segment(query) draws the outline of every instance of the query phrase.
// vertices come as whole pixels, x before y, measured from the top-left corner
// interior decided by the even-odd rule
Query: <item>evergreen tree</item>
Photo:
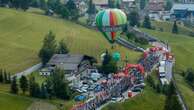
[[[152,76],[150,75],[147,76],[147,81],[150,86],[151,87],[155,89],[156,85],[155,86],[155,82]]]
[[[17,8],[16,9],[20,8],[21,5],[20,2],[21,4],[20,0],[12,0],[12,3],[13,7]]]
[[[57,44],[56,45],[55,35],[50,31],[45,37],[43,43],[43,45],[39,53],[39,57],[40,57],[43,64],[44,66],[56,52]]]
[[[17,94],[18,92],[18,88],[16,76],[14,76],[12,81],[11,84],[11,93]]]
[[[167,0],[165,7],[165,11],[166,9],[168,11],[169,9],[170,11],[173,5],[172,1],[171,0]]]
[[[65,43],[65,39],[63,39],[59,42],[58,53],[61,54],[67,54],[69,51]]]
[[[140,18],[138,12],[134,11],[133,10],[130,14],[129,12],[128,19],[130,23],[130,26],[139,26],[140,22],[139,24]]]
[[[77,20],[79,16],[79,11],[76,5],[73,0],[68,0],[68,2],[66,4],[67,9],[68,9],[71,14],[70,15],[70,19],[73,20]]]
[[[40,89],[41,94],[40,97],[44,99],[48,97],[48,95],[46,87],[44,84],[44,82],[41,86],[41,91]]]
[[[164,110],[182,110],[182,107],[178,99],[178,96],[176,94],[176,89],[172,81],[171,81],[168,87],[167,94],[167,98],[166,98]]]
[[[70,92],[68,86],[68,84],[65,80],[64,72],[62,70],[56,69],[52,75],[53,89],[56,96],[56,97],[64,99],[69,99],[70,97]]]
[[[144,19],[143,26],[144,28],[151,29],[152,28],[149,16],[146,15]]]
[[[0,83],[2,83],[4,82],[3,79],[4,81],[3,76],[3,71],[4,70],[0,69]]]
[[[25,94],[26,90],[27,92],[28,86],[28,81],[26,77],[22,75],[22,77],[20,79],[20,87],[24,94]]]
[[[64,18],[68,19],[70,15],[70,13],[68,9],[64,6],[61,6],[61,7],[58,13],[60,14],[62,18]]]
[[[146,0],[140,0],[140,9],[143,10],[144,9],[146,4]]]
[[[178,27],[176,21],[174,21],[173,28],[172,29],[172,33],[178,34]]]
[[[60,7],[60,0],[49,0],[47,1],[47,5],[48,9],[50,9],[54,11],[55,13]]]
[[[91,15],[96,13],[96,9],[94,4],[93,4],[92,0],[89,0],[88,8],[87,12],[90,16]]]
[[[7,73],[5,69],[3,72],[3,75],[4,83],[7,83],[8,82]]]
[[[172,81],[171,81],[168,87],[167,97],[168,95],[169,97],[173,95],[176,95],[176,90],[174,85]]]
[[[161,93],[161,88],[162,88],[160,83],[157,83],[156,88],[157,93]]]
[[[8,73],[8,78],[7,83],[11,83],[11,75],[12,74]]]
[[[188,68],[186,72],[185,79],[186,81],[191,84],[192,83],[194,83],[194,74],[193,69],[189,68],[189,70]]]
[[[101,68],[103,72],[107,74],[111,73],[115,73],[116,72],[118,68],[117,69],[117,64],[113,59],[112,57],[108,52],[107,50],[106,53],[103,59],[102,66]]]
[[[47,7],[46,1],[44,0],[40,0],[40,8],[45,10]]]
[[[47,78],[45,86],[46,88],[46,90],[48,94],[49,99],[51,99],[53,95],[54,96],[55,95],[53,89],[53,79],[52,81],[53,78],[51,76]]]
[[[32,76],[30,76],[29,81],[29,92],[30,96],[34,96],[34,90],[35,78]]]
[[[52,95],[54,95],[58,98],[65,99],[69,99],[70,97],[70,90],[68,84],[69,83],[65,80],[65,76],[63,71],[59,69],[55,69],[53,73],[51,74],[50,79],[49,77],[47,81],[45,82],[47,82],[46,86],[49,94],[50,93]]]
[[[31,1],[32,0],[21,0],[20,3],[20,8],[24,10],[25,11],[29,8]]]
[[[172,97],[167,97],[165,101],[165,105],[164,110],[183,110],[181,105],[179,101],[177,96],[175,95],[170,96]]]
[[[109,8],[116,8],[114,1],[115,0],[108,0],[108,4]]]
[[[106,53],[103,59],[102,65],[104,65],[108,64],[111,60],[112,57],[111,56],[106,49]]]
[[[35,82],[35,79],[32,75],[29,80],[29,90],[30,96],[35,97],[40,97],[40,88],[39,84]]]
[[[0,0],[0,5],[4,5],[8,4],[9,0]]]

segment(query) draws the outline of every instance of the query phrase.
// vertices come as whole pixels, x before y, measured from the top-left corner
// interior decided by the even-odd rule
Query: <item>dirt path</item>
[[[19,73],[17,73],[11,76],[11,77],[15,76],[19,79],[22,75],[26,76],[32,73],[32,72],[36,71],[42,67],[42,63],[41,63],[34,65],[31,67]]]
[[[36,101],[34,102],[29,106],[27,110],[57,110],[57,107],[56,106],[46,102],[40,101]]]

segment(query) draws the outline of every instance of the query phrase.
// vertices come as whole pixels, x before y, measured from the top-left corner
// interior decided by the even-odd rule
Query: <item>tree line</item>
[[[32,2],[32,0],[0,0],[0,6],[7,6],[12,7],[18,9],[19,9],[19,8],[24,10],[25,11],[28,9]]]
[[[181,73],[185,80],[188,85],[194,90],[194,70],[192,68],[188,68],[188,69],[184,71]]]
[[[11,82],[11,76],[10,72],[5,71],[7,70],[0,69],[0,83],[10,84]]]
[[[45,14],[49,15],[53,15],[51,14],[55,13],[59,15],[63,18],[66,18],[72,20],[77,20],[79,16],[79,11],[74,1],[72,0],[67,0],[69,1],[65,4],[60,2],[60,0],[0,0],[0,6],[4,6],[5,8],[5,6],[11,8],[21,9],[25,11],[30,7],[34,7],[42,9],[45,11]]]
[[[55,69],[53,73],[46,79],[46,81],[41,84],[37,83],[37,82],[34,76],[30,76],[28,79],[26,76],[22,76],[19,80],[19,84],[16,76],[14,76],[11,82],[10,88],[10,92],[14,94],[18,94],[18,93],[20,89],[23,93],[24,95],[27,92],[29,92],[29,95],[32,97],[40,98],[47,99],[45,98],[51,99],[52,97],[56,97],[58,98],[67,100],[70,99],[73,93],[70,89],[68,85],[68,83],[65,78],[64,73],[63,71],[59,69]]]
[[[149,16],[147,15],[145,16],[143,21],[141,25],[141,23],[140,16],[138,12],[137,11],[133,11],[131,12],[127,15],[128,22],[129,20],[129,25],[133,27],[135,26],[140,27],[140,26],[144,28],[151,29],[155,29],[154,26],[153,27]],[[172,33],[176,34],[180,33],[179,32],[178,26],[176,21],[174,21],[172,28]],[[159,29],[162,31],[163,31],[163,29]]]
[[[173,82],[171,81],[169,85],[161,85],[160,83],[156,83],[154,79],[151,75],[148,75],[147,77],[147,81],[148,85],[154,89],[155,91],[155,92],[164,94],[166,97],[165,103],[164,110],[183,110],[181,103],[180,103],[177,95],[175,86]]]

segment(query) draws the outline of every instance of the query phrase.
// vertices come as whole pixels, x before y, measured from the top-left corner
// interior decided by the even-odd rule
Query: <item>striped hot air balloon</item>
[[[102,32],[105,37],[110,43],[114,43],[115,40],[118,36],[119,38],[120,33],[122,32],[124,27],[125,27],[127,22],[127,18],[125,14],[122,10],[118,9],[105,9],[107,10],[103,10],[99,12],[96,16],[96,25],[98,28],[98,30]]]

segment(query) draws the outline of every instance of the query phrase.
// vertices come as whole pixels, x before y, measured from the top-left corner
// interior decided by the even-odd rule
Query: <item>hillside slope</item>
[[[43,38],[47,34],[50,29],[56,34],[58,40],[63,38],[67,41],[67,45],[70,49],[70,53],[78,53],[91,55],[99,59],[100,54],[107,48],[110,49],[110,44],[102,37],[101,33],[86,28],[68,21],[56,18],[53,18],[42,15],[35,14],[28,12],[17,11],[10,9],[0,8],[0,64],[0,68],[5,68],[13,73],[21,71],[30,66],[34,64],[40,62],[37,55],[42,43]],[[129,57],[129,61],[134,62],[138,59],[139,53],[133,51],[129,51],[123,47],[118,46],[114,51],[120,51],[123,57],[127,54]]]
[[[1,93],[0,91],[0,109],[3,110],[14,110],[12,109],[17,110],[26,110],[30,105],[33,101],[29,98],[21,96],[11,95],[13,94]]]
[[[154,26],[156,30],[161,30],[162,28],[164,32],[170,32],[171,33],[172,32],[173,24],[172,22],[168,22],[164,21],[166,22],[162,21],[152,21],[152,25]],[[178,27],[179,33],[180,34],[191,36],[192,35],[192,31],[194,31],[192,28],[188,28],[184,26],[177,23]]]
[[[179,74],[176,74],[187,69],[188,68],[194,68],[194,38],[184,35],[180,35],[172,34],[168,32],[161,32],[152,30],[142,29],[143,31],[148,33],[159,38],[160,39],[164,41],[168,41],[171,47],[176,59],[175,68],[175,79],[178,86],[189,108],[189,110],[194,110],[194,95],[192,90],[189,85],[185,82],[184,78]]]

